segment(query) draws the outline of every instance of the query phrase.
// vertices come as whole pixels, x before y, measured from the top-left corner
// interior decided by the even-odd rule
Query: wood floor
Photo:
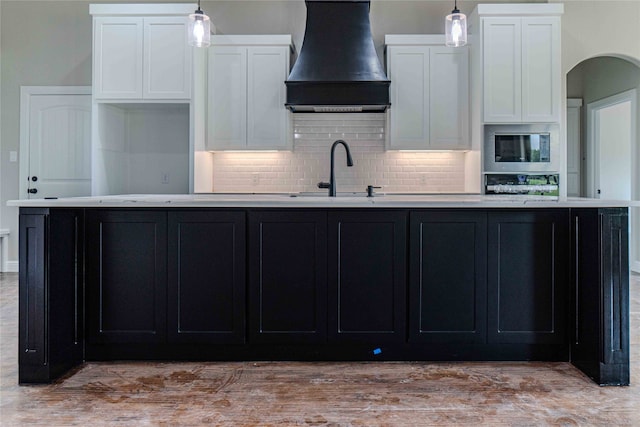
[[[256,363],[88,363],[56,384],[44,386],[17,386],[17,274],[0,273],[0,426],[125,426],[224,425],[233,426],[256,425],[330,425],[351,426],[488,425],[492,426],[573,425],[640,426],[640,275],[631,276],[631,387],[599,387],[568,363],[294,363],[286,362]]]

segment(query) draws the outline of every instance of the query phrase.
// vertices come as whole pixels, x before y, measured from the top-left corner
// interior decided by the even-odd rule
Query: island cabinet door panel
[[[488,309],[489,343],[561,344],[566,342],[566,306],[569,277],[569,215],[567,210],[541,210],[489,213],[488,222]]]
[[[406,335],[406,211],[397,212],[330,212],[329,217],[329,262],[328,266],[329,276],[329,339],[333,341],[368,342],[372,344],[390,342],[405,342]]]
[[[168,285],[168,342],[225,343],[245,343],[245,213],[239,212],[208,211],[210,212],[169,212]]]
[[[249,213],[249,341],[257,343],[314,343],[325,342],[327,333],[326,302],[327,279],[326,266],[327,236],[326,227],[327,217],[324,211],[255,211]]]
[[[167,212],[143,211],[88,210],[86,216],[86,276],[88,339],[90,343],[155,343],[164,342],[166,337],[167,261]]]
[[[411,342],[428,342],[451,343],[461,342],[486,343],[486,212],[417,211],[411,212],[410,229],[410,302],[409,307],[410,331],[409,338]]]

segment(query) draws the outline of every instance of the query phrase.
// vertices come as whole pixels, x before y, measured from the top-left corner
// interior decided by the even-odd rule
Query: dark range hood
[[[287,101],[286,106],[294,112],[341,112],[384,111],[389,105],[389,87],[390,83],[376,53],[371,33],[369,17],[370,1],[322,1],[306,0],[307,15],[306,26],[302,48],[286,83],[287,89]]]

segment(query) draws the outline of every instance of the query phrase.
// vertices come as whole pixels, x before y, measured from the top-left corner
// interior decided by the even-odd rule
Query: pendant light
[[[453,12],[446,16],[445,22],[446,46],[455,47],[463,46],[467,44],[467,24],[466,15],[460,12],[457,7],[457,0],[455,0]]]
[[[210,45],[210,39],[211,35],[210,26],[210,18],[200,9],[200,0],[198,0],[198,8],[194,13],[189,15],[188,36],[188,41],[189,45],[197,47],[206,47]]]

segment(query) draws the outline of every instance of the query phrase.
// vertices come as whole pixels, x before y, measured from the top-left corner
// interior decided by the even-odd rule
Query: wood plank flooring
[[[56,384],[41,386],[17,386],[17,274],[0,273],[0,426],[127,426],[278,425],[351,426],[488,425],[492,426],[575,425],[640,426],[640,275],[631,276],[631,305],[632,385],[628,387],[599,387],[568,363],[487,362],[479,363],[302,363],[294,362],[182,363],[88,363]]]

